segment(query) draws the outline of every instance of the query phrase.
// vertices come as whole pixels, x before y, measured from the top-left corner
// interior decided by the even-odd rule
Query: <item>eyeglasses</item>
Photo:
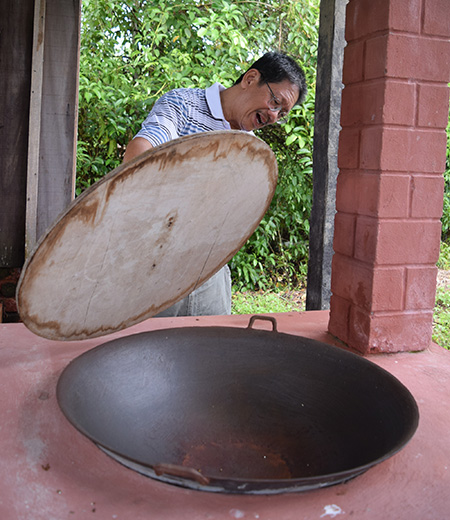
[[[264,80],[270,92],[271,98],[268,104],[269,108],[272,112],[278,112],[277,119],[277,124],[284,124],[287,120],[289,116],[288,112],[282,110],[281,102],[275,95],[272,90],[267,81]]]

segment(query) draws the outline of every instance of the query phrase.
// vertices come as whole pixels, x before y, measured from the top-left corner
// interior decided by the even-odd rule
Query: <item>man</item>
[[[249,132],[283,120],[294,106],[304,100],[307,91],[304,73],[301,68],[293,59],[282,53],[268,52],[255,62],[251,66],[236,82],[233,86],[227,89],[217,83],[206,89],[176,89],[165,94],[156,103],[137,134],[128,145],[124,157],[124,163],[153,147],[176,138],[195,133],[219,130],[240,130]],[[211,278],[185,298],[157,316],[215,315],[231,314],[231,280],[229,268],[225,266]]]

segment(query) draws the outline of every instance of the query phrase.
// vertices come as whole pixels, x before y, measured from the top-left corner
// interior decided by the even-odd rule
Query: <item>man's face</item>
[[[299,88],[288,80],[277,83],[259,83],[261,76],[258,70],[250,69],[244,77],[240,85],[240,94],[235,108],[233,121],[230,121],[232,128],[247,131],[254,130],[275,122],[280,119],[291,110],[299,96]],[[279,111],[270,110],[273,108],[279,108]]]

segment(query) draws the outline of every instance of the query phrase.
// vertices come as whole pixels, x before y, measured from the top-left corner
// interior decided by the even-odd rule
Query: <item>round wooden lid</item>
[[[157,314],[188,294],[204,282],[229,261],[256,229],[272,199],[277,181],[277,164],[273,153],[268,145],[253,135],[238,131],[222,131],[190,135],[156,147],[111,172],[74,201],[42,238],[24,266],[17,292],[17,301],[21,319],[30,330],[43,337],[60,340],[77,340],[102,336],[126,328]]]

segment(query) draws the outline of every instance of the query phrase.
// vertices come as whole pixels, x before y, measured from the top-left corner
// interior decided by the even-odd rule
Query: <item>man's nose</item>
[[[276,111],[268,110],[268,124],[272,124],[276,122],[278,118],[279,112],[280,111]]]

